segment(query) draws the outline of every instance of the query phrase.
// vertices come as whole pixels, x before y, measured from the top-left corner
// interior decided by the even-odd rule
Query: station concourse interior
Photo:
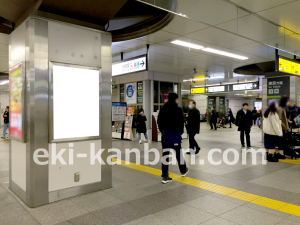
[[[293,0],[165,0],[158,1],[148,0],[75,0],[71,2],[67,0],[0,0],[0,107],[1,111],[0,130],[0,225],[116,225],[120,224],[133,225],[186,224],[221,225],[295,225],[300,223],[300,126],[297,117],[300,113],[300,78],[300,31],[298,26],[300,2]],[[170,154],[169,177],[162,176],[163,147],[169,143],[167,130],[161,130],[162,119],[175,118],[175,110],[172,96],[176,96],[182,114],[172,124],[182,123],[181,152],[188,169],[181,172],[172,149]],[[264,127],[268,114],[286,95],[289,99],[282,106],[288,127],[282,137],[276,133],[271,138]],[[242,143],[240,139],[241,118],[246,119],[248,112],[251,119],[250,135],[251,143]],[[200,111],[196,121],[188,122],[194,111],[194,105]],[[280,132],[284,129],[285,119],[279,116],[277,121]],[[189,150],[194,136],[201,149]],[[199,132],[191,132],[192,123],[200,124]],[[266,154],[265,147],[271,144],[277,148],[273,156],[271,147]],[[171,108],[164,117],[160,116]]]

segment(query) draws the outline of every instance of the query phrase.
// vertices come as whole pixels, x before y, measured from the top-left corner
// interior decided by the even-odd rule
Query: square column
[[[112,61],[111,50],[111,34],[82,27],[34,18],[27,18],[10,36],[10,69],[20,64],[23,75],[22,113],[21,117],[24,122],[21,128],[22,138],[11,137],[10,144],[10,189],[30,207],[35,207],[66,198],[91,192],[106,189],[112,187],[112,173],[110,165],[90,164],[90,146],[93,142],[97,153],[101,148],[106,150],[100,155],[105,162],[108,156],[108,150],[111,146],[111,65]],[[60,140],[54,138],[54,120],[61,115],[54,112],[54,106],[53,80],[54,74],[52,65],[58,65],[65,69],[72,68],[92,70],[99,74],[99,86],[96,85],[99,94],[90,98],[99,100],[99,108],[92,112],[89,106],[68,112],[64,110],[60,114],[77,114],[81,115],[71,123],[82,125],[85,117],[98,112],[99,116],[98,135],[86,136],[76,136]],[[61,157],[68,163],[65,165],[59,161],[54,166],[51,162],[54,146],[58,152],[62,149],[68,149]],[[61,93],[66,94],[75,88],[80,92],[80,86],[72,87],[76,78],[74,73],[74,78],[65,84],[65,91]],[[38,155],[47,156],[38,160],[46,165],[38,165],[34,159],[35,152],[39,149],[44,149]],[[70,148],[74,154],[74,162],[72,166],[69,162]],[[87,154],[87,159],[78,159],[76,154]],[[88,74],[78,73],[85,79],[89,79]],[[66,127],[62,127],[64,133],[68,136]],[[77,98],[78,105],[83,104]],[[83,93],[86,97],[90,93]],[[70,101],[74,101],[70,95]],[[9,90],[12,94],[13,88]],[[90,129],[87,124],[86,129]]]

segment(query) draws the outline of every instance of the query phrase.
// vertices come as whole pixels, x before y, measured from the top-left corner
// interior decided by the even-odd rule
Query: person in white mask
[[[196,102],[193,100],[192,99],[189,103],[189,111],[187,117],[187,121],[188,123],[186,127],[187,127],[187,131],[189,136],[189,147],[191,152],[187,152],[187,154],[189,154],[193,153],[198,154],[201,148],[199,146],[195,139],[195,135],[200,133],[200,112],[196,107]]]

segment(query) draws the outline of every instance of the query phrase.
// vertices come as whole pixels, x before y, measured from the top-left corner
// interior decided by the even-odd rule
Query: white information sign
[[[206,93],[213,92],[221,92],[225,91],[225,86],[216,86],[214,87],[206,87]]]
[[[126,100],[127,104],[136,104],[137,100],[137,94],[136,96],[137,91],[136,87],[136,83],[130,83],[126,84],[126,91],[125,89],[126,95]]]
[[[255,83],[248,83],[244,84],[241,84],[233,85],[233,90],[246,90],[257,89],[258,85]]]
[[[143,71],[147,69],[147,67],[146,62],[147,64],[146,56],[142,56],[142,57],[126,61],[123,61],[115,63],[112,66],[112,76],[116,76],[131,73],[136,72]]]

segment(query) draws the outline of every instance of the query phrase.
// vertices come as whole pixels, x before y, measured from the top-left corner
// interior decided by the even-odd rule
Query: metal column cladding
[[[49,122],[51,117],[50,107],[52,98],[49,81],[49,66],[52,62],[72,65],[76,67],[84,66],[100,69],[99,87],[100,119],[99,124],[101,136],[97,137],[93,140],[80,139],[74,142],[74,151],[82,149],[88,151],[91,142],[96,143],[96,150],[105,149],[101,156],[105,162],[109,154],[108,150],[111,146],[111,93],[112,55],[111,50],[112,36],[108,33],[68,24],[51,22],[44,19],[29,18],[10,35],[10,57],[11,67],[25,61],[26,74],[25,97],[25,130],[24,135],[26,135],[25,144],[17,140],[11,140],[10,146],[10,189],[30,207],[35,207],[66,198],[82,194],[109,188],[112,186],[112,169],[110,165],[100,165],[91,169],[88,164],[78,164],[85,169],[75,168],[80,175],[80,180],[74,184],[74,172],[52,165],[39,165],[34,162],[33,155],[37,149],[44,149],[51,153],[51,147]],[[11,171],[26,171],[26,179],[17,179],[16,172]],[[15,157],[16,149],[24,152],[21,158]],[[25,163],[17,168],[11,168],[19,163],[15,158]],[[41,159],[50,163],[51,155],[49,153],[49,158]],[[56,143],[62,146],[67,143]],[[64,179],[63,186],[59,181]],[[98,175],[92,171],[97,169]],[[53,187],[53,182],[58,185]],[[95,176],[98,180],[94,181]]]
[[[43,20],[35,19],[28,19],[26,22],[26,64],[27,88],[26,92],[27,116],[27,161],[26,202],[29,207],[35,207],[49,203],[48,194],[48,167],[36,164],[33,160],[33,155],[35,150],[41,148],[48,150],[48,68],[48,22]]]

